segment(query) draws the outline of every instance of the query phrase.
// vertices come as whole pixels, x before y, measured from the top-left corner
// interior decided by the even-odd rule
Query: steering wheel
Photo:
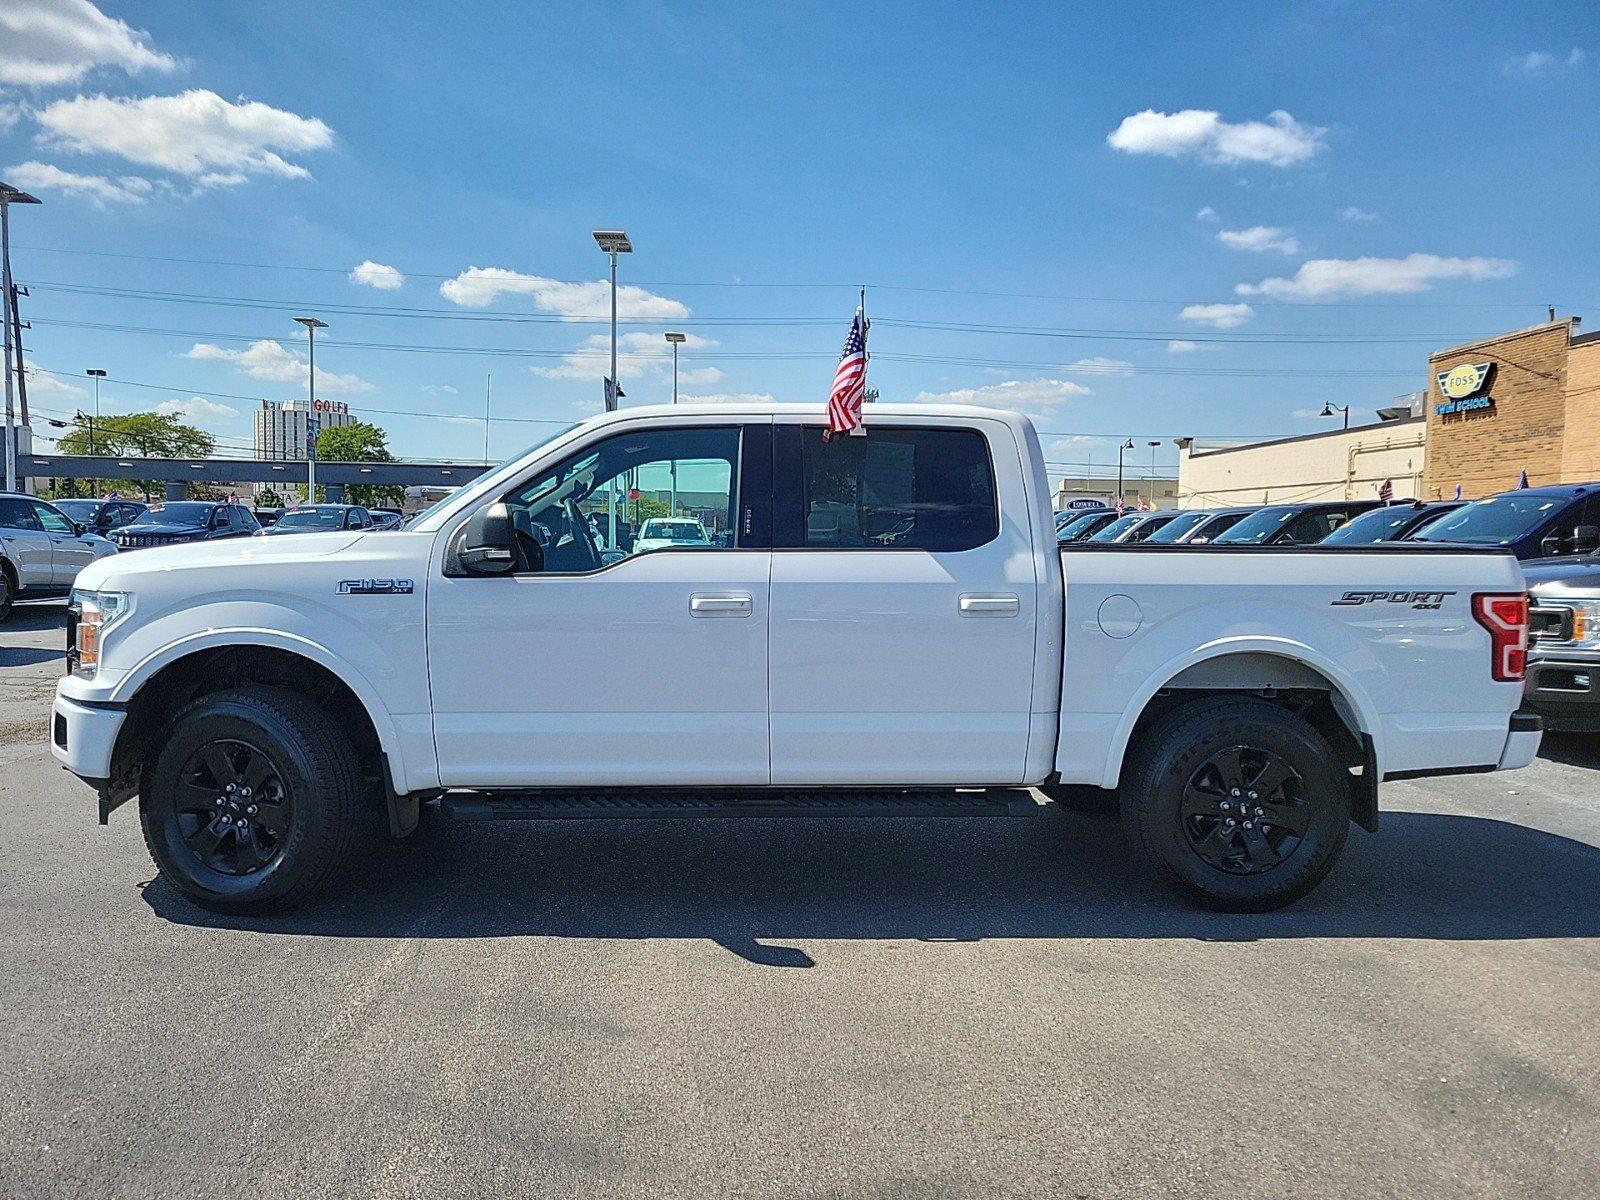
[[[594,534],[588,522],[579,509],[576,499],[568,499],[565,504],[574,542],[582,545],[589,569],[597,569],[602,565],[599,550],[594,539]]]

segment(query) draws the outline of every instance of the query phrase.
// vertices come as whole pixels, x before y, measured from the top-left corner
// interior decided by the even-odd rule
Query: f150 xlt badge
[[[1346,591],[1342,597],[1331,602],[1334,606],[1345,605],[1357,606],[1382,603],[1404,605],[1420,610],[1436,610],[1441,608],[1444,599],[1457,593],[1453,591]]]
[[[414,590],[414,582],[410,579],[366,578],[342,580],[338,582],[337,590],[340,595],[395,595],[412,594]]]

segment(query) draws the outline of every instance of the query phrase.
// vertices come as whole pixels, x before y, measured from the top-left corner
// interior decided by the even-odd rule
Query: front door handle
[[[1009,594],[965,594],[959,597],[959,610],[962,616],[1017,616],[1020,612],[1020,597]]]
[[[690,611],[692,616],[699,617],[723,616],[728,617],[746,617],[752,614],[752,599],[749,594],[735,593],[723,593],[719,594],[701,593],[692,595],[690,601]]]

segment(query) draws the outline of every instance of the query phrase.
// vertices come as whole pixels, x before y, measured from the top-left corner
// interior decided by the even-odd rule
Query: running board
[[[1030,791],[1018,787],[965,792],[949,790],[732,790],[656,791],[614,790],[517,792],[449,792],[439,799],[443,815],[458,821],[569,819],[653,819],[731,817],[758,818],[787,817],[919,817],[1027,815],[1042,808]]]

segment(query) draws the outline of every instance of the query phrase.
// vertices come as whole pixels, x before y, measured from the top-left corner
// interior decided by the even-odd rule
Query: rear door
[[[53,582],[51,541],[40,525],[31,502],[25,498],[0,496],[0,546],[17,570],[19,587],[25,589],[50,588]]]
[[[1024,778],[1038,600],[1028,512],[1010,510],[999,498],[1025,496],[1019,451],[1007,425],[976,420],[967,427],[873,423],[867,436],[822,440],[821,426],[782,422],[774,426],[774,543],[771,598],[770,683],[772,778],[774,785],[1012,783]]]

